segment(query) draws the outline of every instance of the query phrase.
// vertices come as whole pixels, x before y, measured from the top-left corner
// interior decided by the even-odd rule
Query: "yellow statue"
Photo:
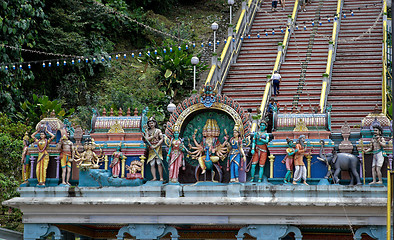
[[[83,168],[94,169],[98,169],[99,167],[100,158],[102,157],[101,154],[98,157],[94,151],[95,147],[94,140],[89,139],[85,141],[84,145],[84,149],[85,151],[80,154],[79,153],[76,149],[75,147],[74,149],[75,155],[75,159],[74,161],[78,163],[78,167]]]
[[[36,175],[38,182],[38,186],[45,186],[46,177],[48,164],[50,159],[49,160],[49,155],[47,151],[49,144],[55,137],[52,133],[47,130],[46,126],[45,129],[40,131],[40,139],[36,139],[35,135],[39,132],[38,130],[31,135],[32,139],[34,140],[37,145],[38,151],[39,151],[38,156],[36,167]],[[49,139],[46,138],[46,133],[50,135]]]

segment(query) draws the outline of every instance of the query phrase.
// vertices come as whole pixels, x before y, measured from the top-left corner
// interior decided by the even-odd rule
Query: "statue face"
[[[378,135],[376,136],[380,135],[380,133],[379,129],[375,128],[374,129],[373,133],[374,131],[374,135]]]
[[[263,121],[260,125],[260,131],[265,131],[266,129],[266,125]]]
[[[150,121],[149,120],[148,125],[150,128],[154,128],[155,126],[155,122],[154,121]]]
[[[40,139],[45,139],[46,137],[45,133],[41,132],[43,133],[40,133]]]
[[[179,138],[179,133],[180,132],[176,131],[174,133],[174,138],[177,139]]]
[[[236,130],[233,131],[233,136],[235,137],[239,137],[239,132]]]

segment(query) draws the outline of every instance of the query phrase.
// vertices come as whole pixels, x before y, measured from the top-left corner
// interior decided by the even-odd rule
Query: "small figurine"
[[[28,148],[29,144],[29,139],[28,132],[26,132],[24,137],[23,138],[23,143],[24,145],[22,153],[21,162],[23,167],[22,170],[22,176],[23,184],[24,184],[28,183],[28,179],[30,175],[30,156]]]
[[[253,136],[252,144],[252,148],[251,152],[253,156],[252,158],[251,177],[251,182],[255,181],[254,180],[256,168],[256,167],[259,162],[259,177],[258,182],[262,182],[264,173],[264,166],[266,162],[268,154],[267,152],[268,150],[267,145],[269,141],[269,134],[266,132],[267,124],[263,119],[260,123],[260,127],[259,131],[254,133]]]
[[[45,186],[46,177],[48,164],[50,159],[49,160],[49,155],[47,151],[49,144],[55,137],[51,132],[47,130],[46,126],[44,129],[40,131],[40,139],[36,139],[35,135],[39,132],[38,130],[31,135],[32,138],[37,145],[37,147],[39,152],[36,167],[36,175],[38,182],[38,186]],[[47,134],[51,135],[49,139],[46,138],[46,134]]]
[[[135,160],[130,163],[130,166],[127,166],[126,164],[126,169],[128,170],[127,177],[125,178],[130,179],[143,179],[142,175],[143,169],[144,166],[142,162],[137,160]]]
[[[242,132],[239,125],[235,125],[234,127],[233,134],[233,138],[231,138],[229,143],[226,143],[231,146],[231,150],[229,154],[227,166],[227,170],[231,169],[230,173],[231,175],[230,182],[239,182],[239,176],[241,171],[245,171],[246,158],[242,145],[242,137],[241,132]]]
[[[298,180],[302,179],[305,185],[310,185],[306,183],[307,175],[307,170],[304,163],[303,159],[305,155],[305,135],[300,135],[296,145],[296,151],[294,155],[294,160],[295,170],[294,175],[293,182],[296,186]]]
[[[94,151],[93,151],[95,147],[94,142],[94,140],[90,139],[85,140],[84,145],[84,152],[80,154],[79,153],[74,146],[75,157],[74,161],[78,163],[78,167],[86,169],[98,169],[101,155],[101,153],[98,157]]]
[[[174,182],[174,183],[178,182],[179,169],[182,165],[184,171],[185,169],[184,153],[183,155],[182,149],[188,151],[183,144],[182,140],[180,139],[179,138],[179,131],[176,126],[175,128],[174,126],[174,131],[173,135],[174,137],[171,141],[169,145],[169,150],[167,156],[167,161],[169,164],[169,178],[170,182]]]
[[[119,145],[114,153],[112,154],[113,158],[111,162],[110,166],[112,169],[112,177],[116,178],[119,177],[120,172],[121,168],[121,159],[125,159],[126,158],[121,151],[121,146]]]
[[[156,181],[157,180],[156,173],[156,165],[158,166],[158,170],[160,179],[160,181],[164,181],[163,176],[163,164],[162,159],[163,161],[162,152],[162,148],[161,144],[163,143],[164,138],[160,129],[158,129],[158,125],[154,117],[154,116],[150,118],[149,119],[147,123],[148,127],[148,129],[144,136],[149,146],[149,153],[147,163],[150,164],[151,168],[151,172],[153,177],[152,181]]]
[[[69,139],[68,135],[63,135],[63,136],[60,141],[59,146],[60,144],[61,154],[60,154],[62,173],[62,184],[66,185],[70,185],[69,181],[71,172],[71,167],[72,169],[71,162],[73,161],[74,157],[73,144]],[[69,132],[66,133],[69,134]]]
[[[371,127],[373,129],[373,133],[374,133],[373,137],[371,140],[371,146],[367,149],[362,151],[369,153],[367,152],[372,152],[373,154],[372,169],[372,173],[373,181],[369,184],[383,184],[382,177],[381,169],[383,165],[384,161],[384,154],[383,156],[384,149],[382,149],[386,146],[386,142],[385,140],[382,136],[383,130],[378,121],[374,121]],[[376,177],[378,177],[378,182],[376,182]]]
[[[285,157],[282,161],[286,166],[287,171],[285,176],[284,179],[284,183],[288,183],[291,182],[291,175],[293,170],[294,164],[294,155],[298,150],[299,149],[295,149],[294,141],[288,138],[286,139],[288,147],[286,150],[286,155]]]

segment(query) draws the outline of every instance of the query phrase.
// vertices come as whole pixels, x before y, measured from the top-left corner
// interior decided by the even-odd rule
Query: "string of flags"
[[[128,51],[111,53],[105,54],[100,56],[96,55],[85,56],[61,54],[44,52],[35,50],[19,48],[3,44],[0,44],[0,47],[9,48],[15,50],[44,55],[61,57],[57,59],[38,60],[21,62],[0,63],[0,70],[4,71],[15,70],[23,70],[27,69],[30,70],[34,67],[40,66],[43,68],[57,67],[91,62],[96,63],[121,59],[140,57],[144,55],[158,55],[158,50],[153,48],[149,49],[140,49]],[[189,44],[191,49],[202,48],[200,49],[211,48],[215,43],[218,47],[222,41],[225,45],[227,42],[227,38],[221,41],[216,39],[216,43],[207,40],[200,43],[197,43],[186,40],[186,42],[176,46],[163,47],[164,54],[171,52],[175,49],[182,50],[189,50]],[[334,15],[335,16],[327,16],[324,18],[319,18],[317,22],[313,19],[300,23],[296,22],[294,25],[294,30],[307,30],[309,25],[313,27],[317,24],[321,26],[326,23],[323,22],[331,23],[337,20],[338,16]],[[258,32],[253,34],[246,34],[240,37],[241,42],[246,38],[248,39],[266,37],[279,33],[283,34],[286,30],[287,26],[280,26],[276,28],[264,29],[262,33]],[[353,10],[342,11],[343,18],[347,18],[346,11],[352,16],[356,16]],[[234,35],[231,41],[235,42],[237,40]],[[365,7],[359,7],[357,10],[363,9]],[[161,34],[168,34],[158,30]],[[376,4],[369,4],[372,6],[376,6]],[[292,31],[289,27],[287,31]],[[130,18],[124,15],[123,15],[125,18]],[[369,5],[365,5],[367,9]],[[114,9],[113,12],[117,12]]]

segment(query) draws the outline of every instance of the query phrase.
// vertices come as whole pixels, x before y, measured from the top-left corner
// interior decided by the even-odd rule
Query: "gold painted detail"
[[[301,132],[308,131],[308,128],[307,128],[305,123],[302,118],[299,118],[293,131],[296,132]]]
[[[124,131],[122,127],[118,122],[119,121],[115,121],[115,124],[113,124],[108,132],[109,133],[124,133]]]

